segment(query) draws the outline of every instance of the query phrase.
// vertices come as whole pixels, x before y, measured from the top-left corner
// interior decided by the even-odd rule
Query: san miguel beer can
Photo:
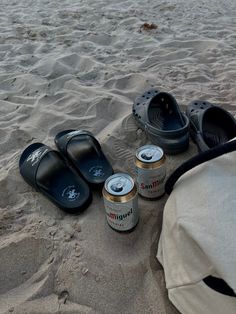
[[[137,149],[135,158],[136,174],[136,179],[138,187],[138,192],[141,196],[152,199],[153,198],[158,198],[164,194],[164,182],[166,174],[165,157],[163,150],[159,147],[154,145],[146,145]]]
[[[125,173],[116,173],[108,178],[105,182],[103,190],[103,196],[104,202],[107,221],[110,227],[118,231],[127,231],[133,229],[137,224],[139,219],[138,200],[137,188],[135,183],[131,176]]]

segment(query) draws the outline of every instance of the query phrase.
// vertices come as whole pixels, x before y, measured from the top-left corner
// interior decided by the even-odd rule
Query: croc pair
[[[222,108],[211,104],[205,101],[194,101],[187,106],[186,114],[181,111],[174,97],[168,93],[159,91],[155,88],[147,91],[141,96],[136,99],[133,105],[133,115],[139,127],[146,131],[152,143],[161,147],[168,154],[177,154],[187,150],[189,143],[189,133],[201,152],[230,140],[236,136],[236,122],[233,116],[228,112]]]
[[[81,212],[88,207],[91,202],[92,198],[90,187],[102,186],[107,178],[113,173],[113,169],[103,152],[99,143],[92,133],[82,130],[66,130],[57,134],[55,138],[55,143],[59,152],[41,143],[34,143],[27,147],[23,152],[20,158],[19,163],[20,172],[26,182],[44,195],[57,206],[67,212],[72,214]]]

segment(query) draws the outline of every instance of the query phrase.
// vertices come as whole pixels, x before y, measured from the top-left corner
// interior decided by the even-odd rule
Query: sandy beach
[[[84,129],[90,131],[96,136],[115,171],[127,172],[134,175],[134,155],[137,148],[149,142],[145,133],[137,127],[131,113],[134,99],[149,88],[154,87],[173,94],[183,110],[194,99],[204,99],[221,106],[236,114],[236,26],[235,22],[236,10],[235,0],[184,1],[180,0],[162,1],[150,0],[146,1],[134,0],[121,1],[109,0],[66,0],[62,1],[52,0],[2,0],[0,4],[0,170],[0,313],[75,314],[177,314],[178,312],[168,299],[162,267],[156,259],[157,246],[161,228],[163,209],[167,196],[157,201],[140,200],[140,221],[136,229],[128,234],[121,234],[112,230],[106,223],[102,197],[100,191],[93,191],[93,202],[82,215],[72,216],[61,211],[42,195],[25,183],[19,172],[18,162],[24,147],[35,142],[41,142],[55,149],[54,138],[59,131],[67,129]],[[182,162],[198,151],[192,141],[187,152],[174,156],[167,156],[168,175]],[[154,23],[158,28],[147,31],[141,26],[145,23]]]

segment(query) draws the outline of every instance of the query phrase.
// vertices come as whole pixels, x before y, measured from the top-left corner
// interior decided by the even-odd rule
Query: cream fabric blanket
[[[236,151],[222,156],[198,166],[185,174],[178,180],[166,204],[164,209],[162,233],[159,242],[157,257],[164,268],[166,283],[170,299],[182,313],[227,314],[236,313],[236,298],[223,295],[206,286],[202,280],[205,276],[213,275],[222,278],[236,292],[236,243],[235,239],[236,223]]]

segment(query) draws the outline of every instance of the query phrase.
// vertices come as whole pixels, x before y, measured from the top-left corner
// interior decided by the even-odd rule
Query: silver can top
[[[164,155],[163,149],[159,147],[154,145],[147,145],[140,147],[136,152],[136,157],[142,162],[147,163],[151,163],[156,162],[162,159]]]
[[[128,194],[134,187],[134,181],[130,175],[123,173],[116,173],[108,178],[105,182],[105,189],[108,193],[113,195],[122,196]]]

